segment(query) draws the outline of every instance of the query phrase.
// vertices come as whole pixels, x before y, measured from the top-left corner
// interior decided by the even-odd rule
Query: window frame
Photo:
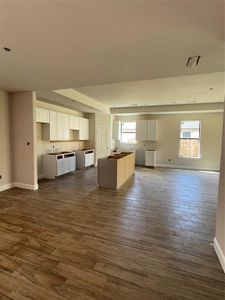
[[[179,138],[178,153],[178,157],[182,159],[200,159],[202,158],[201,151],[201,121],[199,120],[182,120],[180,121],[179,134]],[[181,144],[180,141],[183,140],[198,140],[199,142],[199,156],[193,157],[188,156],[184,156],[180,155],[180,148]],[[183,122],[194,122],[197,121],[199,122],[199,138],[181,138],[182,121]]]
[[[120,132],[120,136],[121,142],[120,140],[121,144],[128,145],[135,145],[137,143],[136,138],[136,121],[121,121]],[[130,143],[123,142],[123,141],[122,137],[123,133],[134,133],[135,135],[135,141]],[[123,123],[135,123],[135,131],[131,132],[123,132]]]

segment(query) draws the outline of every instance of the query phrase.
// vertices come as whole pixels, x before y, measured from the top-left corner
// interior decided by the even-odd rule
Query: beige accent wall
[[[42,131],[42,124],[40,123],[36,123],[37,133],[37,155],[38,173],[38,177],[42,179],[43,173],[43,155],[48,153],[51,150],[57,151],[57,148],[59,151],[63,150],[67,151],[83,149],[84,147],[84,142],[82,141],[55,142],[45,141],[43,140]],[[73,110],[59,106],[44,102],[40,100],[36,100],[36,107],[44,108],[49,110],[56,111],[69,114],[72,115],[83,117],[83,113]]]
[[[154,119],[158,120],[157,124],[158,130],[158,142],[138,142],[134,145],[122,145],[117,142],[116,147],[124,147],[147,150],[148,149],[157,149],[157,165],[162,166],[210,170],[219,170],[222,132],[223,113],[221,112],[214,113],[166,114],[144,115],[116,116],[116,120],[127,121],[134,121],[138,119]],[[201,124],[201,158],[199,159],[179,158],[179,142],[180,124],[182,120],[200,120]]]
[[[36,134],[35,111],[35,92],[17,92],[10,94],[10,103],[12,111],[12,118],[13,132],[12,137],[13,147],[14,169],[14,182],[16,186],[29,188],[34,189],[38,188],[37,183],[37,173],[36,150]]]
[[[11,184],[13,179],[12,169],[11,152],[11,144],[10,135],[11,127],[10,116],[10,112],[9,95],[7,92],[0,90],[0,174],[2,177],[0,180],[0,190],[2,190],[10,187]]]
[[[225,121],[224,119],[223,130],[223,136],[221,156],[220,172],[219,189],[218,204],[217,208],[216,229],[216,242],[217,242],[220,249],[220,251],[214,243],[216,251],[223,267],[225,273]]]

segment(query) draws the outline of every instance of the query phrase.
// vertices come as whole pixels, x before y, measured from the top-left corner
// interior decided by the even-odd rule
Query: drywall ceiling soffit
[[[0,1],[0,34],[1,38],[0,59],[0,87],[8,91],[31,90],[52,90],[85,86],[142,80],[222,71],[224,67],[224,1],[162,1],[157,1]],[[201,55],[200,63],[197,68],[186,68],[185,65],[188,57],[194,55]],[[12,48],[11,52],[4,51],[3,47]]]
[[[224,103],[222,102],[218,102],[220,103],[211,103],[191,104],[169,105],[152,106],[146,107],[129,107],[111,108],[110,110],[111,114],[117,115],[130,114],[166,114],[187,113],[197,113],[203,112],[201,113],[214,112],[223,112],[224,108]]]
[[[85,113],[93,113],[102,112],[103,110],[98,107],[90,105],[91,104],[85,103],[87,104],[80,102],[80,101],[73,98],[68,97],[53,91],[36,91],[37,99],[43,100],[43,101],[57,105],[68,108]],[[109,112],[109,108],[104,110],[104,112]]]
[[[139,106],[152,105],[162,105],[175,104],[196,103],[221,102],[224,100],[225,90],[225,72],[216,72],[214,73],[210,73],[184,76],[180,76],[165,78],[128,82],[113,84],[94,86],[79,88],[77,90],[82,93],[107,105],[111,107]]]

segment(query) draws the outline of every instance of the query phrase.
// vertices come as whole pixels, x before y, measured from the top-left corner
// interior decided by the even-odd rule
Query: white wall
[[[11,151],[11,132],[10,111],[9,95],[8,93],[1,90],[0,91],[0,174],[2,177],[0,180],[0,191],[9,188],[13,180],[12,168]]]
[[[138,142],[134,145],[128,145],[129,148],[142,149],[157,149],[157,166],[164,166],[179,167],[208,170],[219,170],[220,162],[220,155],[222,131],[223,112],[219,112],[217,113],[170,114],[123,116],[116,116],[116,120],[127,121],[134,121],[138,119],[158,119],[158,142]],[[201,158],[197,159],[179,158],[179,142],[180,124],[182,120],[200,120],[201,124]],[[116,147],[126,147],[127,145],[122,145],[117,142]]]

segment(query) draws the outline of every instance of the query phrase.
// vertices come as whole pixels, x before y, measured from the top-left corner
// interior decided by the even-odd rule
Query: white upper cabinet
[[[80,128],[80,117],[70,115],[69,118],[69,124],[70,128],[68,129],[75,130],[79,130]]]
[[[89,138],[89,120],[84,118],[80,118],[80,123],[79,136],[79,140],[88,140]]]
[[[157,139],[157,120],[138,120],[136,123],[136,140],[141,141],[156,141]]]
[[[40,112],[36,109],[36,122],[40,122],[45,123],[43,126],[43,139],[49,141],[64,141],[72,139],[77,140],[78,138],[78,133],[71,138],[71,130],[77,130],[79,133],[79,140],[89,140],[89,120],[84,118],[69,115],[64,113],[52,111],[48,111],[48,123],[47,120],[47,116],[40,118]]]
[[[120,142],[121,138],[121,121],[116,121],[116,119],[113,123],[113,140],[116,140],[114,141],[119,140]]]
[[[156,141],[157,139],[157,120],[148,120],[148,140],[151,141]]]
[[[146,120],[137,120],[136,125],[136,140],[139,141],[144,141],[148,140],[148,121]]]
[[[57,117],[57,113],[53,111],[50,111],[50,127],[49,125],[50,137],[49,135],[48,140],[57,140],[58,138],[58,134]]]
[[[61,140],[60,141],[64,140],[64,114],[62,113],[58,113],[57,111],[56,115],[57,113],[57,140]]]
[[[63,140],[69,140],[70,138],[70,131],[69,120],[70,122],[69,118],[69,115],[65,114],[62,115],[64,115],[63,118]]]
[[[36,108],[36,122],[45,123],[49,123],[50,121],[50,114],[49,110],[44,109],[40,108]]]

